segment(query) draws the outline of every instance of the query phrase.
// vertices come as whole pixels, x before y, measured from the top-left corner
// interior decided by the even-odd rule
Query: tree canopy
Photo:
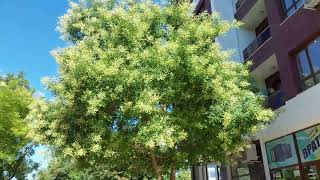
[[[169,3],[165,6],[159,6],[150,2],[135,3],[128,1],[91,0],[72,3],[67,13],[60,18],[59,29],[63,38],[71,44],[67,47],[55,50],[53,54],[59,66],[58,78],[44,78],[48,89],[52,91],[54,98],[51,102],[39,101],[33,104],[28,120],[33,121],[31,137],[37,142],[54,146],[54,152],[72,160],[80,168],[96,167],[114,173],[119,177],[155,177],[159,180],[167,174],[173,179],[177,170],[197,163],[216,162],[225,162],[228,155],[241,151],[245,148],[249,138],[261,129],[273,116],[272,111],[264,108],[264,99],[255,88],[246,65],[234,62],[229,58],[232,52],[222,51],[220,45],[213,40],[237,25],[237,23],[224,21],[216,14],[204,13],[194,16],[189,2]]]
[[[14,177],[20,179],[24,179],[28,173],[37,167],[38,165],[27,159],[27,157],[33,154],[32,145],[29,138],[27,137],[28,129],[27,121],[25,119],[29,111],[28,106],[33,102],[32,93],[27,82],[24,78],[22,73],[17,75],[11,74],[4,76],[0,76],[0,179],[10,179]]]

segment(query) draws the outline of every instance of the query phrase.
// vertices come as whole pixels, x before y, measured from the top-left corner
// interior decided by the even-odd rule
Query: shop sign
[[[293,135],[289,135],[284,137],[268,142],[265,144],[266,148],[268,161],[269,167],[271,169],[297,164],[299,162],[298,161],[294,144]]]
[[[308,129],[297,132],[296,135],[299,151],[302,163],[303,162],[305,162],[312,161],[320,159],[320,125],[313,127]]]

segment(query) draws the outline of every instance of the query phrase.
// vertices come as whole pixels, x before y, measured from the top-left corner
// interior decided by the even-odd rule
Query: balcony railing
[[[259,34],[257,38],[252,42],[249,45],[245,50],[244,48],[243,55],[245,60],[247,60],[255,51],[271,37],[271,34],[270,27],[267,27],[263,32]]]
[[[268,99],[268,106],[273,110],[275,110],[281,107],[281,106],[285,105],[284,93],[281,91],[276,91],[276,92],[269,96]]]
[[[236,6],[236,10],[238,10],[246,0],[238,0],[235,5]]]

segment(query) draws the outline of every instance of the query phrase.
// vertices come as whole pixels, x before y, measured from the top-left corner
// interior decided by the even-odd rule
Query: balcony
[[[277,91],[273,93],[274,94],[269,95],[268,100],[268,107],[269,107],[273,110],[275,110],[283,106],[284,105],[285,105],[284,93],[281,91]]]
[[[236,10],[238,10],[243,4],[246,0],[238,0],[235,5],[236,6]]]
[[[255,27],[267,17],[266,9],[265,5],[264,0],[238,0],[235,5],[236,11],[234,15],[235,19],[243,23],[242,27],[249,30],[254,30]]]
[[[247,15],[254,6],[256,4],[257,0],[238,0],[235,5],[236,7],[235,18],[240,21]]]
[[[259,34],[256,39],[247,46],[247,48],[245,48],[243,52],[244,60],[247,60],[253,53],[269,39],[271,38],[271,32],[269,27],[267,27],[264,31]]]

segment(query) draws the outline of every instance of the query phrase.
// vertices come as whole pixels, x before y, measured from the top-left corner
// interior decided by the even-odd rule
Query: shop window
[[[318,162],[316,163],[314,163],[303,165],[305,175],[305,179],[308,180],[319,180],[320,178],[320,163]]]
[[[270,169],[278,169],[281,167],[286,167],[298,164],[298,160],[294,143],[293,137],[292,135],[288,135],[288,136],[283,137],[266,143],[266,147],[268,163]]]
[[[270,170],[270,176],[272,180],[301,180],[299,179],[308,180],[320,180],[320,125],[316,125],[296,132],[292,134],[270,141],[265,144],[268,162]],[[299,163],[297,158],[299,154]]]
[[[303,5],[304,1],[305,0],[285,0],[281,1],[283,2],[283,8],[284,14],[287,18],[288,17],[292,14]]]
[[[232,172],[232,179],[235,180],[250,180],[250,170],[247,164],[244,164],[240,163],[235,166],[234,166],[231,168]]]
[[[275,170],[271,170],[271,179],[274,180],[300,180],[301,178],[300,169],[299,171],[299,166],[294,166],[292,167],[288,167]]]
[[[320,125],[299,131],[295,133],[297,138],[297,142],[299,150],[299,153],[301,158],[301,162],[303,163],[312,162],[318,160],[320,160]]]
[[[298,69],[300,74],[300,78],[302,86],[302,89],[305,90],[320,82],[320,37],[319,37],[311,43],[303,50],[298,53],[297,57],[297,61]]]
[[[231,170],[232,180],[265,180],[265,173],[263,164],[262,155],[261,149],[259,141],[255,141],[253,142],[252,142],[251,146],[247,151],[243,153],[241,157],[235,158],[236,159],[238,163],[235,165],[231,166]]]

